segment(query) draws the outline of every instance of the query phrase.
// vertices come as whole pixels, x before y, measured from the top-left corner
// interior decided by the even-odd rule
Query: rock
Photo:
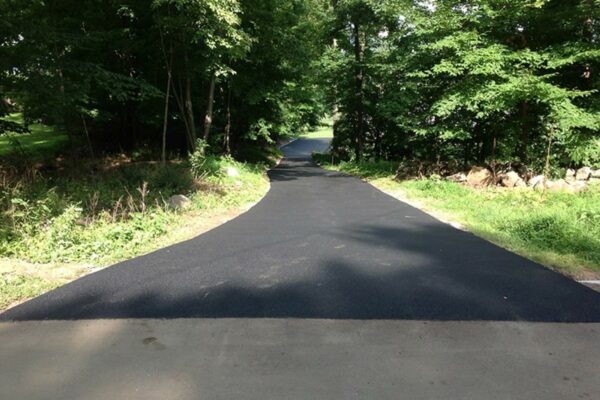
[[[548,186],[548,190],[552,191],[553,192],[568,191],[570,186],[567,182],[566,180],[562,179],[559,180],[552,183],[554,184]]]
[[[169,198],[167,202],[169,208],[174,209],[172,210],[184,209],[190,206],[191,204],[191,200],[187,197],[183,195],[174,195]]]
[[[527,184],[530,187],[536,189],[534,188],[540,187],[538,188],[543,188],[544,179],[545,179],[544,175],[537,175],[530,179]]]
[[[600,169],[598,169],[593,171],[592,170],[591,177],[591,178],[598,179],[600,179]]]
[[[517,172],[513,171],[509,171],[501,176],[500,179],[502,186],[510,188],[519,187],[525,187],[526,185],[524,181],[519,175]]]
[[[576,180],[579,181],[588,181],[592,174],[592,172],[591,168],[587,167],[584,167],[578,170],[577,171],[576,176]]]
[[[494,180],[492,172],[486,168],[482,167],[473,167],[469,173],[467,177],[467,182],[470,186],[477,187],[483,187],[492,185]]]
[[[577,193],[581,192],[586,189],[587,185],[585,181],[578,181],[569,184],[567,190],[572,193]]]
[[[227,176],[232,177],[239,177],[240,175],[239,171],[236,168],[232,167],[228,167],[227,166],[226,171]]]
[[[533,187],[534,190],[539,191],[543,191],[544,187],[544,183],[543,180],[542,180]],[[546,189],[551,190],[555,186],[555,182],[550,180],[547,180],[546,183]]]
[[[459,173],[446,177],[446,180],[458,183],[462,183],[467,182],[467,176],[466,174],[461,172],[462,173]]]
[[[576,176],[576,171],[573,169],[567,169],[566,173],[565,180],[571,182],[569,181],[574,181]]]

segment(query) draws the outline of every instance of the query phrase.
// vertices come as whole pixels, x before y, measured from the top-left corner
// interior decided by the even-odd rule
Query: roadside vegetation
[[[328,6],[317,0],[289,1],[221,0],[154,0],[119,3],[99,2],[82,6],[80,2],[64,1],[59,4],[0,2],[0,50],[0,309],[41,293],[97,269],[190,238],[238,215],[266,194],[269,186],[265,172],[281,155],[274,143],[317,124],[325,116],[324,96],[316,81],[316,59],[324,50],[322,16]]]
[[[598,276],[600,271],[600,189],[589,179],[590,171],[600,171],[600,30],[600,8],[595,1],[582,0],[434,1],[406,1],[343,0],[335,2],[331,10],[332,41],[321,59],[321,72],[329,88],[328,97],[335,121],[331,154],[316,156],[323,165],[367,178],[375,185],[418,202],[424,207],[459,222],[479,235],[575,277]],[[481,171],[481,186],[495,185],[497,181],[515,186],[529,186],[541,189],[491,187],[476,189],[446,180],[451,177],[465,182],[469,171]],[[583,180],[576,176],[581,169],[589,171]]]
[[[401,181],[395,179],[399,162],[380,161],[347,162],[331,164],[331,156],[327,154],[315,154],[314,158],[323,167],[348,173],[362,178],[390,195],[410,202],[445,221],[458,223],[468,230],[494,243],[577,279],[599,279],[600,272],[600,184],[591,185],[582,193],[550,192],[545,193],[528,188],[512,189],[496,187],[477,189],[435,177]]]
[[[57,3],[0,1],[0,169],[0,306],[35,294],[97,268],[188,237],[200,231],[191,222],[256,201],[266,190],[265,168],[280,156],[274,144],[299,136],[332,139],[330,162],[345,170],[391,186],[457,217],[479,234],[575,275],[598,268],[598,190],[592,185],[578,195],[551,193],[544,196],[524,190],[507,192],[497,189],[473,190],[436,179],[397,183],[390,178],[400,162],[410,165],[447,165],[464,172],[475,166],[491,174],[517,172],[525,183],[533,173],[562,178],[570,169],[600,169],[600,29],[600,7],[591,0],[421,1],[341,0],[165,0],[85,3],[68,0]],[[178,196],[188,207],[173,207],[172,196]],[[499,208],[511,204],[508,214]],[[334,122],[324,127],[325,117]]]
[[[50,171],[29,170],[25,176],[2,169],[0,196],[0,305],[0,310],[14,302],[29,298],[102,267],[146,253],[176,242],[189,239],[235,216],[263,197],[269,187],[265,172],[268,164],[239,162],[230,157],[195,153],[189,160],[172,160],[166,165],[150,161],[133,161],[125,155],[108,157],[78,165],[60,164]],[[168,200],[175,195],[189,198],[188,204],[173,204]]]
[[[304,133],[299,137],[305,138],[314,139],[333,139],[333,131],[332,127],[333,127],[331,120],[323,120],[318,126],[312,129],[309,129]]]
[[[18,133],[6,131],[4,135],[0,135],[0,157],[8,157],[37,160],[47,160],[57,156],[68,145],[68,137],[65,133],[56,132],[54,128],[40,123],[28,124],[28,132]],[[24,123],[22,113],[13,113],[0,119],[0,121],[8,121],[23,126]]]

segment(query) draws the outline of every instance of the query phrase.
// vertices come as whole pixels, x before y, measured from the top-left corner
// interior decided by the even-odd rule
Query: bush
[[[284,155],[277,147],[273,146],[260,147],[254,146],[244,146],[236,151],[235,158],[243,162],[254,164],[262,164],[266,165],[271,166],[275,165],[279,159]]]

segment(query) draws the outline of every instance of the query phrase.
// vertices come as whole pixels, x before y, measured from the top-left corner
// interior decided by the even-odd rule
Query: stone
[[[545,179],[544,175],[538,175],[533,177],[528,181],[527,185],[530,187],[536,189],[534,188],[540,187],[538,188],[543,188],[544,179]]]
[[[576,176],[576,180],[579,181],[588,181],[592,174],[592,169],[588,167],[584,167],[577,170]]]
[[[592,170],[591,177],[591,178],[598,179],[600,179],[600,169],[598,169],[593,171]]]
[[[470,186],[477,187],[484,187],[492,185],[494,182],[493,174],[490,170],[484,167],[473,167],[469,173],[467,177],[467,182]]]
[[[581,192],[586,189],[587,185],[585,181],[578,181],[576,182],[570,183],[568,188],[566,189],[570,192],[573,193],[577,193]]]
[[[467,182],[467,176],[466,174],[461,172],[462,173],[459,173],[446,177],[446,181],[447,180],[452,182],[461,183]]]
[[[574,181],[576,176],[576,171],[573,169],[567,169],[565,179],[567,181]]]
[[[228,167],[227,166],[226,171],[227,176],[232,177],[239,177],[240,175],[239,171],[236,168],[232,167]]]
[[[534,190],[539,191],[543,191],[544,189],[544,184],[543,179],[542,181],[536,184],[533,188]],[[555,186],[555,182],[550,180],[547,180],[545,185],[546,189],[551,190]]]
[[[174,195],[169,198],[167,202],[169,208],[173,209],[174,210],[184,209],[190,206],[191,204],[191,200],[187,197],[183,195]]]
[[[553,192],[568,191],[569,189],[569,185],[566,180],[562,179],[559,180],[552,183],[554,184],[548,186],[548,190]]]
[[[524,181],[519,175],[517,172],[513,171],[509,171],[501,176],[500,179],[501,185],[505,187],[511,188],[518,187],[525,187],[526,185]]]

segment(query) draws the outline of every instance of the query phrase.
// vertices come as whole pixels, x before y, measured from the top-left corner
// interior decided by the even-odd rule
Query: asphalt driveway
[[[600,294],[558,274],[474,236],[451,227],[414,208],[384,194],[356,178],[321,169],[310,161],[310,151],[327,148],[327,139],[301,139],[284,148],[287,158],[269,174],[273,186],[266,198],[244,215],[195,239],[105,269],[39,297],[0,315],[0,320],[52,320],[154,318],[276,318],[456,320],[567,322],[600,322]]]

